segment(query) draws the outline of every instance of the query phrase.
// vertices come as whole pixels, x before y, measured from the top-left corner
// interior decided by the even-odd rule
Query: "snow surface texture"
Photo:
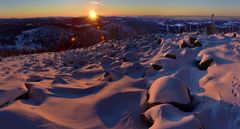
[[[235,38],[230,34],[225,35],[221,34],[217,34],[208,36],[197,34],[190,41],[188,37],[193,34],[184,33],[180,35],[164,35],[158,34],[141,36],[141,38],[124,41],[113,41],[103,42],[85,49],[79,49],[56,53],[46,53],[2,58],[0,61],[0,128],[5,129],[37,129],[41,128],[56,129],[91,129],[96,128],[103,129],[107,128],[122,129],[144,129],[148,128],[155,129],[240,129],[240,38],[238,34]],[[197,45],[190,45],[197,42]]]

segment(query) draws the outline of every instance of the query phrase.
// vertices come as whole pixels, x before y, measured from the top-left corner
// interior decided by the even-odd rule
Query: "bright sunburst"
[[[89,18],[92,20],[96,20],[98,16],[97,15],[97,14],[95,10],[91,10],[89,13]]]

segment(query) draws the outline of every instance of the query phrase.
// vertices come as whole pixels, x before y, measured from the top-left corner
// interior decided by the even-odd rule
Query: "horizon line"
[[[99,17],[211,17],[211,13],[210,15],[112,15],[106,16],[108,15],[104,16],[106,15],[99,15]],[[38,16],[34,17],[0,17],[0,19],[27,19],[42,18],[80,18],[89,17],[87,16]],[[234,15],[230,16],[222,15],[215,15],[215,17],[223,17],[236,18],[240,18],[240,16],[236,16]]]

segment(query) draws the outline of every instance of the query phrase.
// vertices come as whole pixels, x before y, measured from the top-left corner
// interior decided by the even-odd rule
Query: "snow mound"
[[[139,60],[139,55],[137,53],[133,52],[126,52],[128,53],[124,54],[123,59],[125,62],[134,62]]]
[[[44,80],[44,78],[40,76],[34,75],[30,76],[27,80],[27,82],[39,82],[43,80]]]
[[[122,73],[119,72],[115,70],[107,70],[104,75],[105,78],[109,81],[115,81],[119,80],[123,77]]]
[[[146,68],[139,63],[135,63],[130,66],[128,67],[127,68],[125,72],[126,75],[128,75],[133,78],[140,78],[145,76]]]
[[[19,98],[28,92],[28,90],[24,82],[19,80],[12,79],[10,80],[0,81],[0,107],[3,107],[13,102],[17,99]]]
[[[151,129],[203,129],[203,128],[200,121],[199,120],[195,115],[192,115],[189,113],[184,112],[180,110],[172,105],[168,104],[162,104],[153,107],[148,110],[143,114],[146,121],[147,121],[153,124],[152,125],[150,128]]]
[[[149,98],[148,103],[151,105],[159,104],[164,103],[174,103],[178,104],[187,105],[191,103],[190,97],[186,84],[182,81],[176,78],[177,77],[168,76],[164,76],[166,77],[161,77],[154,81],[152,85],[150,87],[149,92],[148,90]]]

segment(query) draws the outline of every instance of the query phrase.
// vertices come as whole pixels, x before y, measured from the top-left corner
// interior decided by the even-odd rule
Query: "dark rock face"
[[[162,66],[155,64],[151,64],[151,65],[154,70],[161,70],[162,68]]]
[[[178,43],[178,44],[180,48],[184,48],[188,47],[187,42],[184,40],[180,40]]]
[[[236,38],[237,36],[237,34],[235,33],[233,33],[233,38]]]
[[[31,77],[27,79],[27,82],[39,82],[43,80],[43,77],[37,76],[29,76]]]
[[[189,43],[190,45],[194,45],[196,40],[198,40],[194,37],[189,37]]]
[[[193,45],[195,47],[201,47],[202,46],[201,42],[200,42],[197,40],[196,40]]]
[[[160,38],[158,39],[157,40],[157,44],[162,44],[163,40]]]
[[[114,81],[115,81],[119,80],[123,77],[121,73],[115,70],[107,70],[106,72],[105,70],[104,78],[111,82]]]
[[[188,40],[190,47],[197,47],[202,46],[200,42],[197,40],[197,36],[195,35],[190,35],[188,38]]]
[[[188,37],[183,39],[178,42],[178,44],[180,48],[184,48],[188,47],[191,48],[198,47],[202,46],[201,42],[198,41],[196,37],[197,36],[188,36]]]
[[[147,125],[149,128],[154,124],[154,120],[151,118],[146,117],[144,113],[142,113],[141,116],[142,121],[147,124]]]
[[[199,65],[199,69],[203,70],[207,70],[209,66],[211,66],[214,61],[213,59],[208,57],[208,58],[203,59],[198,63]]]
[[[110,77],[110,73],[109,72],[105,72],[104,77],[105,78],[109,80],[107,81],[111,81],[114,80]]]
[[[163,56],[166,58],[175,59],[177,59],[176,55],[167,53]]]
[[[65,80],[64,77],[58,76],[56,76],[52,83],[53,84],[68,84],[68,81]]]

